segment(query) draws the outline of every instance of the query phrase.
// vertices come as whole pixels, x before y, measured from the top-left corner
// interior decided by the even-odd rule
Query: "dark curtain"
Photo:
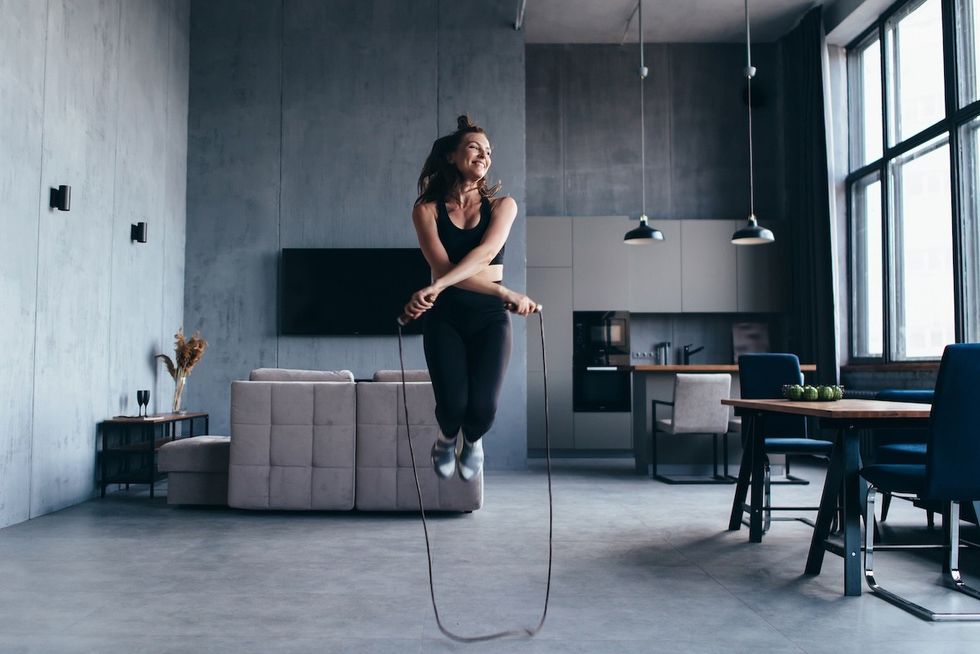
[[[785,101],[786,217],[792,233],[790,252],[792,284],[787,329],[789,350],[797,354],[803,363],[817,363],[817,382],[823,384],[836,384],[838,380],[838,363],[836,299],[832,229],[831,178],[825,104],[828,95],[825,86],[825,40],[821,7],[816,7],[806,14],[799,25],[781,40],[783,55],[783,88]]]

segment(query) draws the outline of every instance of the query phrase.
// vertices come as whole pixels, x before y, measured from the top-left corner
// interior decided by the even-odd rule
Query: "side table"
[[[105,497],[107,485],[113,484],[147,483],[150,488],[150,497],[154,498],[154,483],[166,475],[157,471],[157,452],[162,445],[173,440],[207,434],[209,429],[209,414],[200,412],[189,412],[180,414],[163,414],[144,417],[116,417],[100,423],[100,445],[99,449],[101,498]]]

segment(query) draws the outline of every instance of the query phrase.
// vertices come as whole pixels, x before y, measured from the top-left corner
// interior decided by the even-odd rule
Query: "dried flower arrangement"
[[[172,407],[174,413],[180,412],[181,400],[187,377],[203,356],[208,344],[197,331],[190,339],[186,339],[181,327],[175,335],[175,361],[165,354],[158,354],[155,358],[163,360],[167,367],[169,373],[176,383]]]

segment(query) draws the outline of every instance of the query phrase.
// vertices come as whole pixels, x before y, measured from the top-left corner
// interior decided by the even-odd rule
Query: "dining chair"
[[[773,520],[797,520],[813,526],[813,521],[804,517],[772,517],[772,511],[816,511],[819,507],[773,507],[771,501],[771,487],[773,482],[771,477],[769,456],[779,454],[786,455],[787,471],[789,467],[789,457],[793,455],[830,456],[833,446],[831,441],[809,438],[806,417],[790,415],[771,415],[764,420],[763,427],[765,431],[763,443],[764,469],[763,534],[768,530]],[[738,358],[740,393],[742,399],[782,399],[782,386],[803,383],[803,376],[798,357],[788,353],[765,353],[761,354],[743,354]],[[751,464],[743,456],[729,529],[736,530],[744,520],[743,515],[753,508],[745,501],[751,481]],[[743,449],[753,430],[752,418],[743,418]],[[791,483],[810,483],[806,480],[787,475]]]
[[[652,478],[671,484],[728,484],[736,482],[728,473],[728,455],[729,407],[721,404],[721,400],[729,398],[731,390],[731,374],[686,374],[675,374],[673,401],[652,400],[651,414],[653,418],[652,441]],[[659,474],[658,439],[659,434],[676,435],[710,434],[712,438],[713,458],[713,473],[711,477],[669,475]],[[657,418],[657,404],[672,407],[671,418]],[[724,473],[719,475],[718,437],[722,436],[722,456]]]
[[[980,620],[980,612],[958,613],[932,611],[884,588],[877,582],[874,571],[874,505],[876,492],[882,491],[930,502],[939,502],[943,505],[945,541],[943,547],[949,555],[944,565],[945,583],[955,590],[980,600],[980,591],[965,585],[959,570],[959,527],[961,502],[975,503],[980,500],[980,344],[947,345],[943,354],[932,404],[925,459],[920,463],[876,463],[862,467],[861,475],[869,484],[865,531],[865,580],[871,590],[881,598],[923,619],[933,621]]]
[[[925,462],[928,430],[916,429],[890,429],[888,430],[875,430],[873,434],[873,462],[884,464],[921,464]],[[878,400],[888,401],[931,404],[933,400],[934,390],[885,389],[877,392],[874,397]],[[881,492],[881,523],[887,520],[892,498],[890,493]],[[930,528],[934,526],[934,511],[927,509],[927,521]]]

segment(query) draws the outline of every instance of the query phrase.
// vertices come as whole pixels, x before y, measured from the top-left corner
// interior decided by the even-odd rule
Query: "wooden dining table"
[[[801,415],[817,419],[820,428],[833,429],[837,434],[826,476],[805,569],[806,574],[815,575],[821,572],[825,552],[830,551],[844,558],[844,595],[861,595],[861,521],[860,434],[868,429],[923,429],[928,423],[932,405],[875,400],[848,399],[826,402],[793,401],[776,399],[723,399],[722,404],[734,407],[736,415],[749,418],[749,431],[744,450],[739,477],[744,482],[744,475],[750,475],[750,484],[737,484],[730,525],[735,524],[736,506],[739,526],[747,489],[751,491],[750,542],[762,542],[762,520],[765,417],[774,414]],[[832,522],[839,506],[843,506],[843,546],[828,539]]]

